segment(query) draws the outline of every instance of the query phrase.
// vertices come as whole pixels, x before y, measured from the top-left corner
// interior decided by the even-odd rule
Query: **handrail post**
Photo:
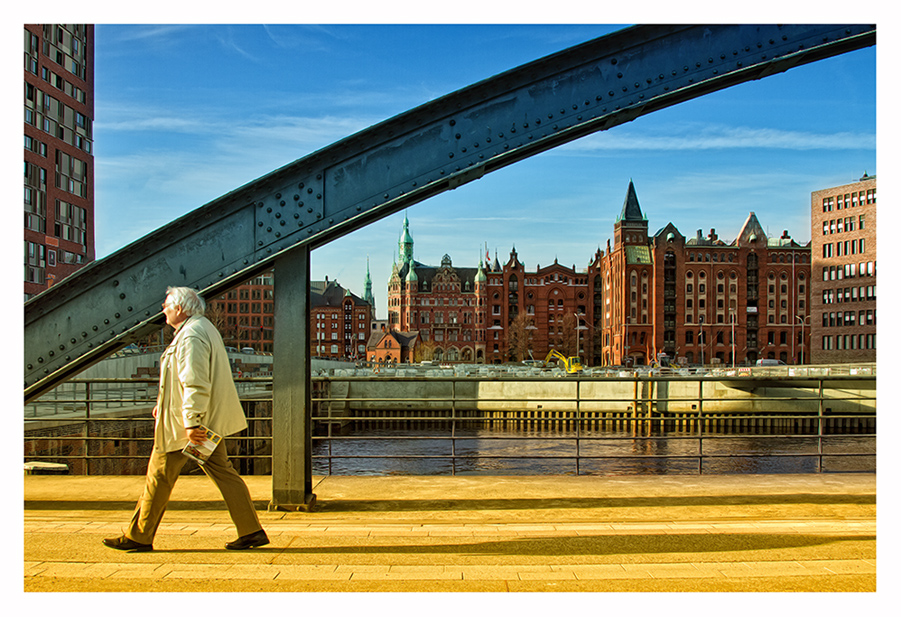
[[[456,476],[456,438],[455,434],[456,424],[456,378],[451,378],[452,397],[451,404],[452,407],[451,412],[451,452],[452,476]]]
[[[580,476],[580,449],[581,427],[581,387],[582,379],[577,376],[576,385],[576,468],[577,476]]]
[[[84,434],[83,447],[85,455],[84,470],[83,469],[84,475],[90,475],[90,462],[91,460],[89,455],[90,433],[91,392],[91,384],[89,381],[85,383],[85,413]],[[73,394],[77,391],[77,387],[73,387]]]
[[[698,474],[703,475],[703,438],[702,421],[704,397],[704,383],[703,376],[699,377],[698,412],[697,428],[698,436]]]
[[[818,397],[819,401],[818,406],[818,438],[817,442],[818,448],[818,453],[817,472],[822,474],[823,468],[823,433],[824,411],[824,380],[821,376],[818,381],[819,382],[818,391]]]
[[[633,436],[637,435],[638,431],[638,381],[639,379],[637,371],[633,371],[633,410],[631,423],[632,425],[632,432]]]

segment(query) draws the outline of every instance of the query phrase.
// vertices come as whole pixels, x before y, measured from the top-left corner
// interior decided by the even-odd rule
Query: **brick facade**
[[[371,333],[372,309],[370,303],[356,296],[334,281],[324,280],[310,283],[310,335],[312,356],[333,359],[363,359],[366,355],[366,344]],[[268,272],[241,285],[221,296],[211,300],[208,315],[220,331],[227,346],[239,349],[250,347],[256,352],[269,353],[273,351],[274,304],[273,295],[273,272]]]
[[[737,238],[728,244],[713,231],[687,239],[670,223],[651,237],[634,188],[630,182],[623,208],[614,226],[613,245],[598,251],[584,271],[557,264],[526,271],[514,247],[505,265],[495,259],[475,268],[455,268],[447,255],[438,269],[413,260],[413,242],[406,219],[399,246],[401,259],[394,267],[388,290],[389,328],[420,333],[423,346],[431,346],[440,361],[500,363],[528,358],[515,339],[525,335],[532,358],[543,359],[550,349],[582,357],[587,365],[637,365],[653,363],[661,353],[688,364],[747,364],[766,357],[790,364],[809,361],[811,248],[797,244],[786,231],[779,237],[769,238],[753,212],[748,216]]]
[[[811,228],[813,267],[811,330],[811,362],[816,363],[855,362],[876,362],[876,177],[865,175],[857,182],[816,191],[811,194]]]
[[[57,25],[44,24],[24,26],[24,165],[24,295],[27,300],[95,259],[94,216],[94,170],[92,126],[94,114],[94,25],[73,24]]]
[[[311,355],[322,358],[349,360],[366,360],[366,348],[371,332],[371,307],[369,303],[340,286],[337,281],[311,282],[310,310],[311,314]]]
[[[720,239],[713,228],[705,237],[699,229],[694,238],[686,238],[671,222],[649,238],[647,221],[641,210],[631,183],[622,212],[614,226],[614,245],[598,252],[589,268],[593,299],[594,351],[590,364],[625,365],[653,363],[660,353],[686,364],[749,364],[765,357],[795,364],[807,357],[809,337],[800,332],[809,310],[810,248],[795,243],[785,231],[780,238],[768,238],[754,213],[750,213],[736,239],[729,243]]]

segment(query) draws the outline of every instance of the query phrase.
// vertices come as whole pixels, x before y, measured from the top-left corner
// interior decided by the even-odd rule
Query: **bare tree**
[[[149,348],[154,348],[164,346],[171,341],[173,331],[171,327],[164,324],[163,326],[147,335],[134,342],[142,349]]]
[[[221,302],[217,301],[212,301],[208,303],[205,316],[221,333],[226,323],[226,317],[224,308]]]
[[[566,356],[578,356],[578,322],[574,314],[568,313],[563,316],[562,327],[563,333],[559,338],[558,350]]]
[[[419,345],[416,346],[413,356],[415,362],[430,361],[433,359],[435,350],[437,347],[433,341],[429,340],[430,341],[421,341]]]
[[[513,361],[521,361],[527,358],[528,354],[532,347],[534,327],[534,321],[527,313],[519,313],[510,324],[506,336],[506,343],[509,356]]]
[[[208,302],[205,316],[216,328],[220,333],[226,345],[232,345],[237,346],[236,326],[230,326],[227,322],[227,316],[225,308],[224,297],[221,297]]]

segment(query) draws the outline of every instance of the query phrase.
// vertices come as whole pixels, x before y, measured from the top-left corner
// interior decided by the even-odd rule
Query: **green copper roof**
[[[652,264],[652,259],[649,247],[645,246],[636,246],[628,245],[624,247],[626,252],[626,262],[629,264]]]

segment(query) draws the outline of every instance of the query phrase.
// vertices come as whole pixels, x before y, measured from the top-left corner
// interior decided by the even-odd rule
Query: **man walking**
[[[148,466],[145,487],[130,524],[122,536],[103,540],[104,545],[122,551],[149,551],[178,476],[188,458],[181,450],[189,443],[199,444],[204,441],[205,427],[224,436],[235,434],[248,427],[232,377],[228,357],[220,334],[209,320],[204,317],[205,303],[195,290],[185,287],[169,287],[163,309],[167,323],[175,328],[175,338],[161,355],[159,393],[153,413],[155,420],[154,443]],[[248,488],[229,461],[224,438],[201,468],[221,492],[239,537],[225,545],[227,549],[240,550],[266,545],[269,540],[259,521]]]

